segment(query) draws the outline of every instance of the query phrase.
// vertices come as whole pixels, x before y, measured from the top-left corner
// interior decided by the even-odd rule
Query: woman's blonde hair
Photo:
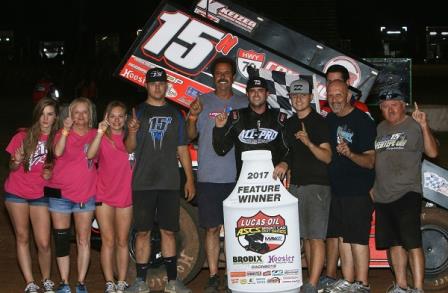
[[[93,114],[93,104],[88,98],[82,97],[80,97],[75,99],[70,103],[69,107],[68,111],[69,110],[68,114],[71,115],[72,113],[73,108],[78,104],[83,103],[87,104],[89,113],[88,116],[89,116],[88,127],[91,128],[93,127],[93,123],[94,119]]]

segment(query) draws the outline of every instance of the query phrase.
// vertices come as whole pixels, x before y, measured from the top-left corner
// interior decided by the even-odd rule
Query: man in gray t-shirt
[[[248,103],[246,97],[235,95],[232,90],[232,86],[236,68],[234,61],[226,57],[216,58],[211,67],[215,85],[215,91],[198,97],[191,105],[187,123],[187,132],[190,139],[198,139],[198,168],[197,177],[199,220],[200,225],[206,229],[206,252],[210,273],[210,277],[204,292],[209,293],[218,292],[219,281],[218,272],[218,262],[220,246],[219,239],[220,230],[223,223],[223,200],[230,194],[234,187],[236,179],[235,152],[231,151],[224,156],[218,156],[215,152],[212,145],[212,135],[215,124],[215,117],[220,113],[246,107]]]
[[[408,287],[406,266],[409,257],[413,278],[415,292],[422,292],[424,276],[424,258],[422,246],[420,226],[421,200],[421,160],[423,152],[430,157],[436,157],[438,153],[438,148],[427,122],[425,113],[419,110],[416,104],[412,117],[406,115],[404,97],[402,93],[397,90],[389,90],[380,94],[380,108],[385,120],[378,125],[375,146],[376,157],[375,162],[376,178],[371,194],[375,202],[376,214],[376,248],[389,250],[395,274],[394,292],[406,292]]]

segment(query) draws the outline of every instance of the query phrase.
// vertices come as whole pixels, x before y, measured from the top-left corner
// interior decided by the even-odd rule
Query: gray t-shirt
[[[398,125],[391,125],[385,121],[381,122],[378,126],[377,131],[377,136],[375,143],[376,158],[375,163],[376,177],[374,185],[374,198],[376,202],[385,203],[389,203],[397,200],[409,192],[422,192],[421,181],[421,159],[424,148],[422,131],[419,124],[410,117],[406,115],[406,119]]]
[[[180,186],[180,180],[177,156],[177,147],[188,144],[185,125],[185,121],[179,110],[170,104],[166,104],[162,106],[153,106],[143,102],[137,109],[137,116],[141,124],[137,136],[137,147],[135,151],[135,156],[136,162],[133,173],[133,190],[179,190]]]
[[[238,95],[234,95],[229,99],[223,99],[218,97],[213,92],[199,96],[200,101],[203,105],[203,109],[198,118],[197,127],[199,135],[198,142],[198,168],[197,177],[199,182],[220,183],[228,183],[235,182],[236,177],[235,154],[233,149],[224,156],[217,155],[213,148],[212,139],[213,129],[215,125],[215,119],[216,115],[223,111],[229,112],[232,110],[247,107],[248,103],[247,97]]]

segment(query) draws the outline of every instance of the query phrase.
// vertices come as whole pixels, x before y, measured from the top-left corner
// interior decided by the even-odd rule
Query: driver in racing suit
[[[269,150],[272,154],[272,160],[275,167],[273,174],[274,180],[278,177],[282,180],[285,176],[288,169],[288,165],[286,159],[288,153],[288,149],[284,135],[284,126],[286,122],[287,115],[275,109],[269,109],[267,105],[268,89],[266,80],[260,77],[256,77],[248,80],[246,89],[249,100],[249,107],[232,111],[227,114],[225,110],[216,116],[215,125],[213,132],[213,145],[215,152],[219,155],[225,155],[235,144],[235,153],[237,168],[237,178],[239,174],[242,166],[241,155],[242,151],[257,150]]]

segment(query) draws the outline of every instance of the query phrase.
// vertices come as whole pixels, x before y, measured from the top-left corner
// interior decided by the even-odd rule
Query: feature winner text
[[[274,185],[244,185],[238,186],[238,197],[240,203],[275,202],[280,201],[281,197],[280,190],[280,184]]]

